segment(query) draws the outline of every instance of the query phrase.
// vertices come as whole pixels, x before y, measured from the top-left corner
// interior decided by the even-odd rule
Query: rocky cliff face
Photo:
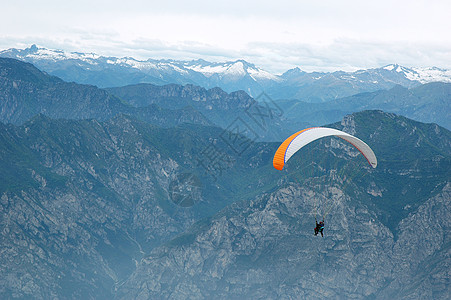
[[[434,130],[434,125],[423,124],[380,112],[366,112],[347,117],[338,127],[343,126],[370,143],[379,157],[379,167],[369,174],[354,176],[329,170],[336,177],[320,189],[316,188],[318,181],[302,177],[307,170],[301,160],[312,157],[309,152],[293,158],[296,165],[288,168],[279,178],[277,188],[252,200],[238,203],[220,212],[206,223],[200,224],[171,242],[154,250],[143,259],[134,273],[118,290],[118,298],[154,298],[173,299],[184,298],[203,299],[207,298],[234,299],[251,298],[286,299],[295,298],[314,299],[318,298],[341,299],[385,299],[395,297],[405,299],[449,298],[449,230],[450,172],[449,131]],[[319,203],[332,203],[332,210],[326,215],[325,238],[313,236],[314,219]],[[332,156],[346,161],[355,156],[355,150],[331,141],[319,143],[318,149],[326,147]],[[398,150],[404,147],[414,149],[412,155]],[[311,153],[320,153],[316,147]]]
[[[189,126],[168,129],[158,128],[125,116],[119,116],[106,122],[62,120],[53,120],[41,115],[19,127],[8,125],[0,125],[0,195],[1,229],[0,238],[2,243],[0,279],[0,294],[2,298],[97,298],[112,299],[115,287],[130,275],[143,255],[162,243],[183,232],[193,224],[239,198],[231,198],[227,190],[248,189],[247,185],[242,188],[243,177],[251,170],[258,170],[262,160],[258,154],[251,159],[230,154],[232,170],[235,163],[240,172],[229,174],[225,168],[223,177],[213,178],[197,162],[203,157],[199,155],[222,131],[217,128]],[[258,152],[263,146],[255,146],[253,151]],[[217,147],[225,148],[223,144],[216,142]],[[230,175],[238,182],[231,183]],[[246,160],[254,164],[246,166]]]
[[[370,144],[379,159],[379,167],[371,172],[367,166],[359,169],[369,173],[354,172],[359,153],[351,146],[334,139],[320,141],[301,155],[293,156],[284,172],[277,172],[272,166],[272,156],[280,143],[258,143],[258,136],[245,138],[237,125],[228,130],[192,124],[168,128],[156,127],[123,113],[104,121],[51,119],[43,113],[20,126],[0,124],[0,281],[0,298],[69,298],[73,299],[112,298],[341,298],[446,298],[449,294],[449,215],[451,155],[451,132],[436,125],[419,123],[399,116],[378,111],[365,111],[330,126],[350,131]],[[59,113],[59,109],[51,110],[55,101],[61,101],[63,113],[73,109],[70,119],[84,118],[98,104],[108,113],[115,102],[121,108],[133,109],[105,91],[88,86],[73,93],[99,93],[99,98],[75,97],[65,83],[41,73],[31,66],[22,64],[2,78],[8,98],[2,103],[2,114],[14,123],[45,108],[46,112]],[[333,205],[326,217],[325,238],[313,237],[314,214],[318,205],[328,201]],[[165,108],[145,106],[127,112],[151,114],[165,126]],[[267,126],[270,119],[256,118],[257,114],[247,114],[257,124]],[[175,115],[192,121],[192,114],[170,109]],[[314,165],[315,172],[308,173],[306,167]],[[19,88],[23,84],[30,87],[29,91]],[[332,180],[320,183],[328,175]]]
[[[430,198],[407,217],[400,222],[397,239],[368,206],[344,196],[327,219],[324,238],[313,236],[312,191],[294,184],[252,201],[233,206],[219,214],[207,224],[196,231],[179,237],[170,244],[157,249],[143,259],[132,276],[119,290],[119,298],[206,299],[212,298],[227,299],[257,298],[274,299],[314,299],[319,298],[338,299],[385,299],[394,297],[404,299],[447,299],[451,291],[449,284],[449,219],[450,184],[448,183],[437,195]]]
[[[393,281],[381,291],[377,298],[382,299],[398,297],[409,299],[426,299],[430,298],[441,299],[447,299],[451,293],[450,278],[450,236],[451,224],[449,219],[451,194],[451,186],[449,182],[438,194],[419,207],[416,211],[400,222],[399,227],[399,238],[394,244],[391,256],[393,260],[394,268],[392,272]]]
[[[16,143],[26,148],[29,155],[14,163],[26,165],[22,173],[17,175],[13,168],[9,174],[17,182],[30,182],[19,187],[2,186],[1,197],[2,249],[1,294],[6,297],[30,297],[45,298],[58,297],[81,298],[111,298],[111,286],[133,270],[137,259],[156,244],[182,231],[194,221],[192,213],[189,209],[174,211],[165,210],[159,202],[168,198],[160,195],[165,194],[172,176],[177,173],[179,166],[172,158],[160,154],[154,146],[140,137],[139,130],[126,118],[115,119],[106,125],[93,121],[77,123],[64,121],[56,122],[43,118],[38,118],[22,127],[10,129],[11,133],[6,145]],[[6,148],[2,156],[2,167],[6,162],[8,153]],[[27,161],[39,161],[37,165],[27,164]]]

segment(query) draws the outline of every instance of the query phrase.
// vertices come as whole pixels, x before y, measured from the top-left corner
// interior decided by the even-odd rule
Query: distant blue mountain
[[[302,120],[312,126],[316,126],[334,122],[339,120],[348,114],[364,110],[373,109],[377,109],[402,115],[422,122],[431,123],[436,123],[450,130],[451,130],[451,83],[434,82],[417,86],[410,89],[397,85],[390,89],[372,92],[360,93],[355,95],[334,100],[323,103],[310,103],[297,100],[281,100],[277,102],[284,111],[284,115],[288,123],[294,122]]]
[[[163,86],[147,84],[133,85],[119,88],[101,89],[92,85],[69,83],[41,71],[31,64],[9,58],[0,58],[0,115],[0,122],[18,124],[22,124],[39,113],[52,118],[77,119],[93,119],[104,121],[121,114],[129,115],[154,125],[169,127],[184,123],[214,125],[224,128],[233,128],[242,134],[247,135],[253,139],[266,140],[281,140],[290,129],[285,126],[282,113],[273,101],[258,102],[243,91],[228,93],[219,88],[206,89],[198,86],[190,85],[185,86],[173,84]]]
[[[360,93],[392,88],[395,84],[409,88],[433,81],[451,82],[451,71],[434,68],[407,68],[397,65],[390,65],[380,68],[347,72],[339,71],[330,73],[318,72],[307,73],[297,68],[288,71],[281,75],[275,75],[243,60],[221,63],[214,63],[203,60],[185,61],[149,59],[143,62],[130,57],[121,58],[100,56],[92,53],[70,53],[58,50],[52,50],[38,47],[34,45],[26,49],[9,49],[0,52],[0,57],[9,57],[32,63],[42,70],[70,82],[95,85],[99,87],[115,87],[141,83],[150,83],[158,85],[169,84],[192,84],[208,88],[219,87],[228,92],[243,90],[253,97],[257,97],[263,90],[273,99],[296,99],[308,102],[323,102]]]

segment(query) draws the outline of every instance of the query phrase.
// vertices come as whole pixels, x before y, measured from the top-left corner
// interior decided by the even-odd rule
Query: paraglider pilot
[[[324,221],[325,220],[323,220],[318,223],[316,219],[315,218],[316,225],[315,230],[314,228],[315,234],[316,237],[318,233],[321,233],[322,238],[323,237]]]

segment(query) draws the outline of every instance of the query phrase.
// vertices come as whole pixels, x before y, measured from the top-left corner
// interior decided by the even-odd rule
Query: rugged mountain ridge
[[[379,166],[373,173],[361,178],[349,177],[346,190],[339,186],[345,177],[340,177],[325,189],[316,191],[316,196],[340,199],[327,220],[326,238],[320,240],[312,235],[312,187],[316,183],[304,173],[304,157],[298,154],[283,173],[272,168],[272,156],[279,143],[253,143],[239,155],[220,138],[223,131],[218,128],[187,124],[174,128],[159,128],[123,115],[104,122],[93,120],[53,120],[41,115],[21,126],[0,125],[0,180],[1,239],[4,250],[1,254],[0,294],[4,297],[73,298],[151,297],[162,298],[194,297],[199,298],[286,297],[341,297],[364,298],[381,293],[403,297],[433,294],[439,298],[449,294],[449,288],[437,275],[447,276],[443,265],[449,264],[449,242],[445,239],[449,228],[449,186],[451,158],[451,132],[432,124],[424,124],[375,110],[351,115],[335,126],[357,135],[371,144],[379,158]],[[338,157],[344,169],[357,154],[351,147],[329,139],[308,150],[314,154],[325,148],[328,157]],[[212,148],[226,155],[213,163],[227,163],[214,175],[202,163],[208,162]],[[416,281],[425,278],[433,284],[416,285]],[[393,268],[402,264],[402,276]]]
[[[374,146],[380,161],[378,168],[362,180],[355,178],[350,185],[352,192],[342,189],[343,178],[330,185],[315,197],[336,197],[340,199],[326,220],[325,238],[313,236],[313,223],[314,192],[308,180],[294,175],[296,169],[305,173],[304,165],[293,166],[282,175],[285,183],[253,200],[241,202],[227,208],[206,222],[198,225],[172,242],[153,250],[150,255],[143,258],[137,269],[118,291],[120,298],[200,298],[238,299],[247,298],[294,298],[315,299],[319,297],[331,299],[383,299],[394,297],[405,299],[417,299],[430,298],[447,299],[450,293],[448,266],[450,262],[449,223],[449,206],[451,186],[449,132],[445,130],[446,138],[438,134],[443,143],[435,148],[427,136],[434,136],[433,125],[425,125],[379,112],[366,112],[352,116],[333,126],[353,131]],[[402,127],[416,137],[411,140],[396,141],[409,147],[429,148],[441,158],[437,165],[432,162],[436,159],[425,153],[403,158],[402,151],[388,149],[394,136],[405,137],[406,133],[394,133]],[[349,150],[331,142],[324,142],[337,157],[352,155]],[[428,134],[419,139],[420,126],[429,126]],[[433,174],[435,184],[425,186],[422,181]],[[391,137],[384,141],[383,133],[388,125]],[[406,195],[406,188],[415,191],[419,196]],[[396,202],[391,207],[387,201]],[[397,221],[387,222],[387,217]],[[425,170],[432,164],[432,171]],[[299,155],[296,160],[306,159]]]
[[[236,91],[231,93],[227,93],[219,88],[206,89],[199,86],[189,85],[184,86],[175,84],[166,85],[165,88],[150,84],[141,84],[105,89],[118,97],[126,100],[135,107],[144,107],[150,104],[158,104],[159,106],[171,108],[178,108],[199,103],[208,105],[203,110],[232,110],[245,109],[255,101],[243,91]]]
[[[284,111],[284,115],[288,123],[296,120],[301,119],[313,126],[317,126],[321,124],[336,122],[348,114],[359,111],[373,109],[377,109],[405,116],[412,119],[427,123],[436,123],[450,130],[451,128],[451,84],[435,82],[426,84],[408,89],[398,85],[388,90],[383,90],[374,92],[362,93],[328,102],[324,103],[310,103],[294,100],[281,100],[277,102]]]
[[[245,93],[225,94],[217,89],[207,90],[193,86],[145,87],[154,91],[133,106],[107,91],[91,86],[79,86],[42,73],[31,65],[10,59],[0,60],[16,67],[0,68],[2,114],[21,125],[0,124],[0,238],[3,249],[0,253],[0,298],[125,298],[142,297],[165,298],[319,297],[332,298],[446,298],[449,294],[449,215],[451,155],[451,132],[437,125],[421,123],[393,114],[376,111],[367,111],[346,116],[341,122],[329,125],[360,137],[371,145],[379,159],[379,167],[365,176],[352,173],[356,166],[367,172],[369,167],[353,161],[360,155],[352,147],[332,139],[322,141],[307,150],[308,156],[297,155],[282,173],[272,168],[272,156],[280,143],[259,142],[260,136],[243,137],[244,132],[238,125],[254,124],[267,126],[281,120],[277,106],[261,106],[252,114],[247,114],[255,105]],[[153,101],[173,105],[172,99],[179,104],[196,103],[207,112],[209,103],[223,104],[221,115],[243,102],[245,120],[239,115],[227,130],[203,125],[211,123],[195,108],[160,107]],[[333,199],[333,213],[328,214],[326,237],[313,239],[312,228],[315,195],[322,200]],[[307,173],[306,157],[315,159],[318,173]],[[314,188],[325,174],[334,174],[332,181],[318,189]],[[62,116],[52,107],[56,103],[64,107]],[[147,111],[154,118],[152,122],[144,115]],[[28,121],[24,120],[37,113],[42,113]],[[133,96],[134,86],[127,93]]]
[[[35,114],[43,112],[53,117],[68,118],[70,117],[79,119],[90,118],[106,119],[114,115],[114,111],[121,111],[125,110],[125,105],[118,99],[113,97],[104,91],[92,86],[67,83],[58,78],[43,73],[30,64],[20,62],[16,60],[0,58],[1,82],[2,89],[0,90],[2,99],[1,120],[4,122],[9,122],[20,124],[34,116]]]
[[[348,198],[326,222],[326,237],[320,240],[312,234],[312,223],[303,211],[299,209],[299,204],[312,206],[305,198],[310,193],[301,187],[287,188],[261,199],[235,207],[214,218],[209,224],[194,234],[181,237],[173,243],[155,250],[143,260],[135,273],[119,290],[120,298],[201,298],[237,299],[248,298],[294,298],[315,299],[319,297],[330,299],[338,298],[355,299],[386,299],[394,296],[403,299],[424,299],[428,298],[447,299],[451,291],[449,285],[449,224],[447,204],[450,198],[450,187],[448,183],[438,195],[430,199],[402,221],[398,240],[394,239],[392,233],[378,221],[374,214],[363,205],[350,204]]]
[[[218,88],[208,89],[191,85],[174,85],[158,86],[147,84],[104,90],[91,85],[82,85],[74,83],[68,83],[40,71],[32,65],[13,59],[0,58],[0,107],[0,121],[8,123],[21,124],[40,113],[53,118],[80,119],[93,118],[100,121],[107,120],[119,114],[130,115],[146,122],[160,126],[168,127],[183,123],[188,123],[219,126],[223,128],[230,128],[255,140],[279,140],[285,135],[283,123],[283,111],[268,97],[258,102],[242,91],[234,92],[229,94]]]
[[[69,53],[59,50],[44,49],[34,45],[26,49],[10,49],[1,51],[0,56],[14,58],[32,63],[48,73],[62,78],[67,81],[73,81],[84,84],[92,84],[101,87],[113,87],[145,83],[150,83],[159,85],[168,84],[191,84],[209,88],[219,87],[228,92],[243,90],[255,98],[263,91],[273,98],[278,99],[283,98],[298,99],[308,102],[321,102],[353,95],[358,93],[390,88],[397,84],[407,87],[411,87],[434,81],[451,82],[451,71],[437,68],[407,68],[395,64],[376,69],[360,70],[353,72],[303,72],[298,67],[288,71],[281,75],[272,74],[254,65],[243,60],[221,63],[213,63],[202,60],[190,61],[160,60],[151,60],[141,61],[129,57],[125,58],[104,57],[91,53]]]
[[[93,118],[101,121],[106,120],[120,114],[132,115],[150,123],[162,126],[173,126],[185,122],[204,124],[212,124],[203,115],[191,108],[183,107],[171,110],[159,108],[155,105],[151,105],[137,109],[106,91],[91,85],[83,85],[65,82],[58,78],[42,72],[32,65],[13,59],[0,58],[0,121],[5,123],[22,124],[36,115],[41,113],[53,118],[80,119],[86,119]]]
[[[293,126],[287,123],[284,115],[284,111],[278,106],[277,102],[265,94],[260,95],[258,99],[253,99],[243,91],[239,91],[228,93],[219,88],[205,89],[199,86],[187,85],[184,86],[175,84],[160,86],[149,84],[140,84],[121,87],[105,89],[112,94],[126,101],[136,107],[144,107],[151,104],[156,105],[165,109],[179,109],[186,106],[192,107],[218,126],[231,130],[236,130],[252,139],[268,141],[276,141],[280,140],[290,133]]]
[[[134,270],[135,264],[146,252],[182,232],[194,223],[234,201],[247,198],[259,191],[249,190],[249,183],[268,180],[261,177],[246,183],[242,177],[260,169],[262,160],[272,148],[267,149],[260,145],[252,146],[252,159],[245,152],[241,157],[232,151],[228,154],[230,166],[221,170],[222,176],[213,177],[199,162],[208,159],[202,153],[213,139],[217,139],[222,130],[212,127],[184,127],[168,129],[158,128],[122,115],[101,123],[95,120],[53,120],[41,115],[19,127],[0,124],[0,177],[0,206],[2,231],[0,237],[2,245],[0,291],[1,298],[91,298],[112,299],[114,285],[119,284]],[[192,186],[183,194],[185,185],[191,184],[190,178],[195,178],[198,183],[194,190]],[[226,145],[218,141],[215,146],[225,149]],[[231,190],[240,193],[231,198]]]

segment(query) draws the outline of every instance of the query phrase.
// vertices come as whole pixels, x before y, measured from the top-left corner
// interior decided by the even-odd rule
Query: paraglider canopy
[[[318,139],[329,136],[336,136],[348,142],[358,149],[367,160],[370,165],[375,169],[377,165],[377,160],[375,155],[371,148],[363,141],[345,132],[336,129],[321,127],[312,127],[300,131],[292,135],[281,144],[275,154],[273,160],[273,167],[279,170],[282,170],[285,164],[293,154],[306,145]]]

